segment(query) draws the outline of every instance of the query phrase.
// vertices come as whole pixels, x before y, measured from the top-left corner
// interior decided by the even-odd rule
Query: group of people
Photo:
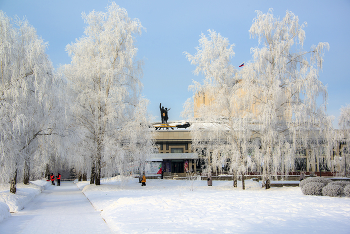
[[[56,175],[57,182],[57,186],[61,186],[60,185],[61,176],[59,172],[57,176]],[[50,176],[50,178],[52,185],[55,185],[55,181],[54,183],[55,177],[53,173],[51,173]]]

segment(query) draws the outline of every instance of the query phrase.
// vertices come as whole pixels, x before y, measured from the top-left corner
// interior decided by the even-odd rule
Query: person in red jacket
[[[52,185],[55,185],[54,180],[55,179],[53,173],[50,174],[50,179],[52,183]]]
[[[56,178],[57,178],[57,186],[61,186],[60,185],[61,176],[59,172]]]

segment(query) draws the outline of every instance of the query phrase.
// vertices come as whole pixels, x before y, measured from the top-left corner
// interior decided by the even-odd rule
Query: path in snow
[[[89,201],[73,182],[62,182],[60,186],[49,186],[29,204],[22,210],[17,213],[12,214],[12,216],[4,220],[0,225],[0,234],[15,233],[35,234],[48,233],[52,234],[61,233],[67,234],[72,233],[112,233],[100,215],[100,211],[95,210]]]

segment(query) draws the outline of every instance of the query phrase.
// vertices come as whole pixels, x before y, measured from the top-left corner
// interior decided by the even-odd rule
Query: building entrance
[[[171,171],[173,173],[184,173],[184,160],[172,160],[171,165],[172,166]]]

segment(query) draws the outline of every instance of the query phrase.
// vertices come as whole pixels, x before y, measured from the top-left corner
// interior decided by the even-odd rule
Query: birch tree
[[[324,51],[330,48],[328,43],[322,42],[307,51],[303,49],[305,34],[304,28],[306,23],[300,25],[298,17],[288,10],[284,19],[274,18],[271,8],[268,13],[264,14],[259,10],[249,31],[252,38],[257,38],[259,43],[257,47],[251,49],[253,56],[253,62],[244,68],[242,72],[242,88],[248,91],[246,97],[249,102],[250,111],[255,117],[258,126],[257,133],[261,141],[262,161],[264,178],[268,189],[271,175],[280,171],[293,169],[293,165],[290,164],[297,148],[324,147],[329,151],[331,147],[327,137],[330,136],[331,120],[326,114],[326,107],[327,89],[318,78],[322,68]],[[330,153],[326,152],[327,160],[330,161]]]
[[[39,136],[52,135],[54,128],[54,122],[52,117],[56,109],[54,105],[53,87],[56,81],[51,63],[45,52],[47,45],[42,39],[37,36],[36,31],[26,20],[22,20],[16,19],[14,27],[11,23],[11,20],[0,10],[0,52],[1,80],[0,101],[1,127],[0,138],[1,182],[11,180],[11,192],[16,193],[16,187],[17,175],[24,175],[23,181],[26,185],[29,181],[31,163],[39,148]]]
[[[349,164],[349,155],[350,135],[350,105],[341,108],[340,116],[339,118],[340,136],[339,143],[343,146],[341,149],[341,161],[339,157],[338,163],[341,171],[344,171],[344,176],[346,177],[350,169]]]
[[[220,152],[227,152],[231,170],[243,172],[253,168],[262,172],[266,188],[270,188],[271,174],[286,173],[294,169],[296,152],[301,149],[310,150],[309,159],[318,166],[324,162],[329,165],[334,139],[332,120],[326,113],[327,89],[318,78],[322,68],[324,51],[329,48],[328,43],[320,43],[306,52],[303,48],[306,23],[300,25],[297,16],[288,11],[282,20],[275,18],[270,10],[266,15],[258,11],[249,32],[252,38],[258,38],[258,47],[250,49],[253,55],[253,61],[247,64],[240,72],[236,72],[230,62],[230,58],[234,54],[231,46],[220,35],[210,31],[211,41],[202,35],[196,55],[185,54],[191,63],[197,65],[195,74],[201,73],[205,76],[203,85],[196,81],[191,87],[197,96],[188,101],[185,106],[190,107],[193,99],[194,116],[204,122],[216,124],[221,123],[226,127],[216,127],[216,131],[225,130],[218,134],[229,147],[220,147],[225,144],[216,144]],[[202,107],[197,107],[195,101],[202,97],[206,99]],[[203,127],[196,128],[192,123],[194,130],[193,136],[200,136],[196,131],[203,131]],[[203,136],[210,137],[208,133]],[[197,138],[193,140],[200,142]]]
[[[93,11],[88,14],[81,14],[86,24],[85,35],[73,43],[67,46],[67,50],[72,59],[71,64],[64,66],[64,73],[68,80],[68,84],[74,95],[71,112],[74,116],[76,127],[80,129],[80,147],[89,146],[81,151],[86,150],[85,163],[90,163],[91,183],[100,184],[102,168],[108,173],[112,172],[112,160],[126,162],[123,148],[126,142],[132,142],[132,138],[135,133],[132,130],[136,123],[148,129],[141,121],[140,116],[134,115],[142,102],[140,95],[142,86],[140,79],[142,72],[142,62],[136,60],[135,36],[141,33],[143,28],[138,19],[130,19],[125,9],[119,7],[113,2],[107,8],[107,12],[97,12]],[[144,150],[148,152],[146,148],[153,144],[146,144]]]
[[[203,99],[203,105],[197,107],[192,105],[186,104],[188,108],[195,108],[195,118],[192,125],[192,136],[193,146],[202,156],[206,163],[207,171],[209,174],[213,171],[219,171],[228,166],[234,177],[234,186],[237,186],[237,178],[238,174],[242,174],[242,185],[244,189],[244,176],[249,166],[247,163],[247,145],[250,140],[251,132],[248,127],[247,116],[241,114],[239,105],[240,99],[236,96],[240,92],[238,84],[240,79],[235,68],[231,63],[231,59],[234,55],[233,46],[229,43],[228,39],[223,37],[214,31],[209,30],[209,39],[202,33],[196,55],[192,55],[186,52],[186,55],[191,64],[196,65],[195,74],[203,74],[204,78],[203,83],[195,82],[190,87],[194,92],[193,100],[197,101]]]

